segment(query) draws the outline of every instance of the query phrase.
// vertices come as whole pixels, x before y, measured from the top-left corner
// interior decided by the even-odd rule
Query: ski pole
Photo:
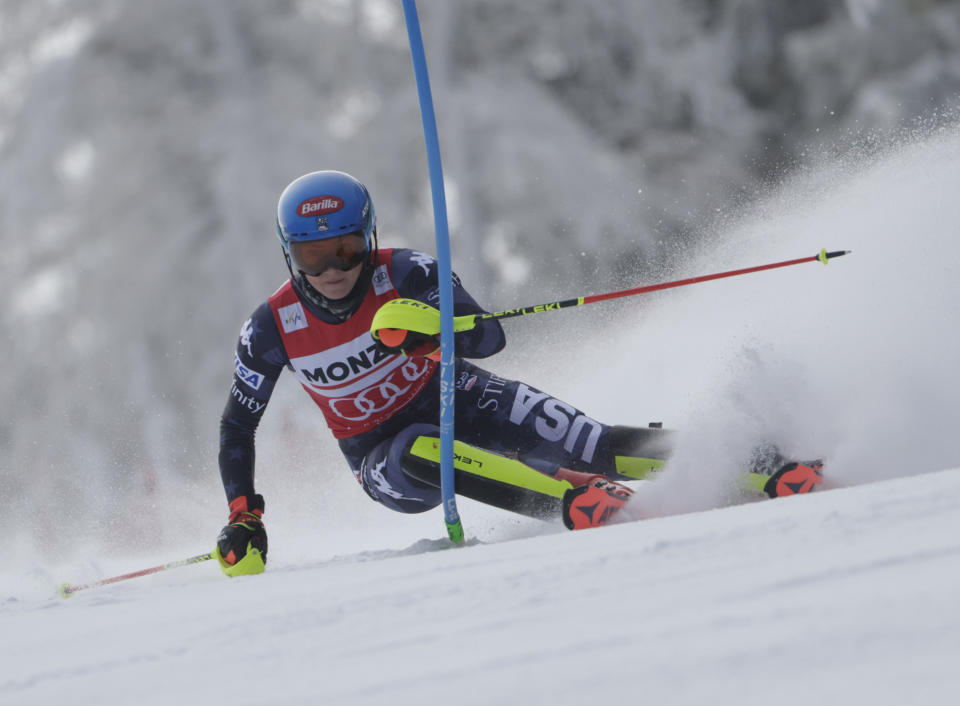
[[[66,582],[59,587],[59,593],[62,597],[67,598],[77,591],[101,586],[184,566],[209,560],[214,558],[214,554],[210,552],[192,557],[129,573],[84,584],[72,585]]]
[[[510,309],[492,313],[463,315],[454,318],[454,331],[459,332],[473,329],[479,321],[530,315],[625,297],[685,286],[692,284],[817,261],[827,264],[830,259],[849,254],[849,250],[828,251],[823,248],[817,255],[745,268],[593,295],[589,295],[532,306]],[[430,326],[436,326],[435,315],[430,313],[433,308],[415,300],[402,298],[389,301],[377,312],[371,326],[374,336],[389,346],[400,345],[409,329],[430,335],[440,332],[430,330]]]
[[[467,330],[475,325],[476,321],[508,318],[579,306],[620,298],[680,287],[703,282],[742,275],[772,269],[786,267],[808,262],[818,261],[826,265],[830,259],[842,256],[852,251],[846,250],[828,252],[825,248],[816,255],[779,262],[694,277],[600,294],[590,295],[533,306],[511,309],[493,313],[456,317],[460,319],[474,319],[467,327],[467,320],[461,324],[466,327],[458,330]]]

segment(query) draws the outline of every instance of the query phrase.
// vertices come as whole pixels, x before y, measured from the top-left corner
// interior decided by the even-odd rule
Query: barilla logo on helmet
[[[320,196],[310,198],[300,203],[297,208],[297,214],[302,217],[317,216],[335,212],[343,208],[344,202],[340,197],[330,195]]]

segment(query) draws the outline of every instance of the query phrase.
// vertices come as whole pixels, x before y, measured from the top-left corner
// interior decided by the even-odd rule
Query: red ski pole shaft
[[[588,295],[572,299],[563,300],[535,306],[531,306],[485,314],[475,315],[475,321],[508,318],[579,306],[587,304],[685,286],[692,284],[796,265],[803,263],[817,261],[827,264],[828,260],[847,254],[852,251],[844,250],[828,252],[824,249],[817,255],[701,276],[593,295]],[[460,330],[473,327],[464,325]],[[473,318],[471,317],[457,317],[460,319]]]
[[[114,583],[151,574],[209,560],[214,558],[213,552],[196,556],[129,573],[84,584],[71,585],[66,583],[61,585],[59,591],[60,595],[65,598],[70,596],[78,591]]]
[[[516,317],[573,307],[619,298],[685,286],[692,284],[817,261],[826,265],[830,259],[849,254],[848,250],[829,251],[822,249],[817,255],[694,277],[600,294],[589,295],[532,306],[523,307],[484,314],[469,314],[454,317],[454,332],[473,330],[478,321]],[[431,335],[438,332],[434,308],[414,299],[398,298],[385,303],[377,312],[371,325],[371,332],[377,340],[383,340],[382,336],[388,333],[391,338],[402,342],[411,330]],[[388,343],[391,346],[401,344]]]

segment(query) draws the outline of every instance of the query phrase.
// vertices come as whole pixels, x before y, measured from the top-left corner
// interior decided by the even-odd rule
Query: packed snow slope
[[[460,506],[471,545],[446,551],[440,512],[408,518],[368,502],[329,445],[298,456],[288,420],[267,419],[261,429],[257,487],[266,495],[271,562],[266,575],[227,581],[210,562],[81,593],[66,601],[53,596],[57,583],[89,581],[206,551],[226,514],[213,478],[204,489],[161,487],[149,522],[135,512],[115,532],[124,544],[83,543],[85,527],[97,514],[63,518],[63,531],[75,528],[74,552],[61,557],[38,554],[24,535],[9,536],[0,586],[0,701],[5,704],[102,703],[301,704],[541,703],[626,702],[664,704],[957,703],[960,698],[960,492],[959,377],[960,141],[955,131],[936,134],[883,155],[850,156],[783,186],[759,210],[739,220],[720,218],[709,244],[665,276],[683,276],[814,254],[822,247],[854,251],[827,266],[805,265],[512,324],[536,332],[489,365],[551,391],[604,421],[639,424],[658,419],[681,430],[681,447],[663,478],[640,487],[631,511],[648,519],[575,534],[465,502]],[[809,496],[731,506],[729,489],[747,449],[759,439],[775,440],[791,455],[825,457],[831,479],[847,487]]]
[[[593,703],[781,705],[838,704],[955,704],[960,696],[960,606],[960,512],[960,469],[840,490],[586,531],[436,551],[442,542],[425,540],[405,552],[373,552],[325,562],[272,566],[265,575],[227,581],[209,564],[61,599],[6,601],[0,613],[4,630],[0,699],[7,704],[287,704],[572,704]]]

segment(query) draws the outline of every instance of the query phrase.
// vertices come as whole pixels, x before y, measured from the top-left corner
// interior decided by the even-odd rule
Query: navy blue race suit
[[[486,320],[470,331],[456,334],[455,434],[458,440],[492,451],[517,457],[529,465],[551,475],[561,466],[619,477],[615,469],[610,432],[617,429],[592,420],[577,409],[519,381],[503,379],[468,362],[466,358],[485,358],[498,352],[506,345],[503,330],[497,320]],[[255,432],[283,367],[293,369],[275,311],[264,301],[243,326],[236,350],[234,380],[221,420],[219,466],[228,501],[254,493]],[[372,429],[338,439],[349,466],[370,497],[395,511],[420,513],[441,503],[440,491],[405,474],[401,466],[402,450],[420,434],[439,436],[439,374],[435,368],[418,395]],[[438,306],[437,267],[434,258],[408,249],[392,249],[391,279],[397,295]],[[456,316],[484,312],[454,276],[454,312]],[[320,320],[332,324],[340,323],[302,298],[299,302]],[[368,330],[371,321],[360,322]]]

